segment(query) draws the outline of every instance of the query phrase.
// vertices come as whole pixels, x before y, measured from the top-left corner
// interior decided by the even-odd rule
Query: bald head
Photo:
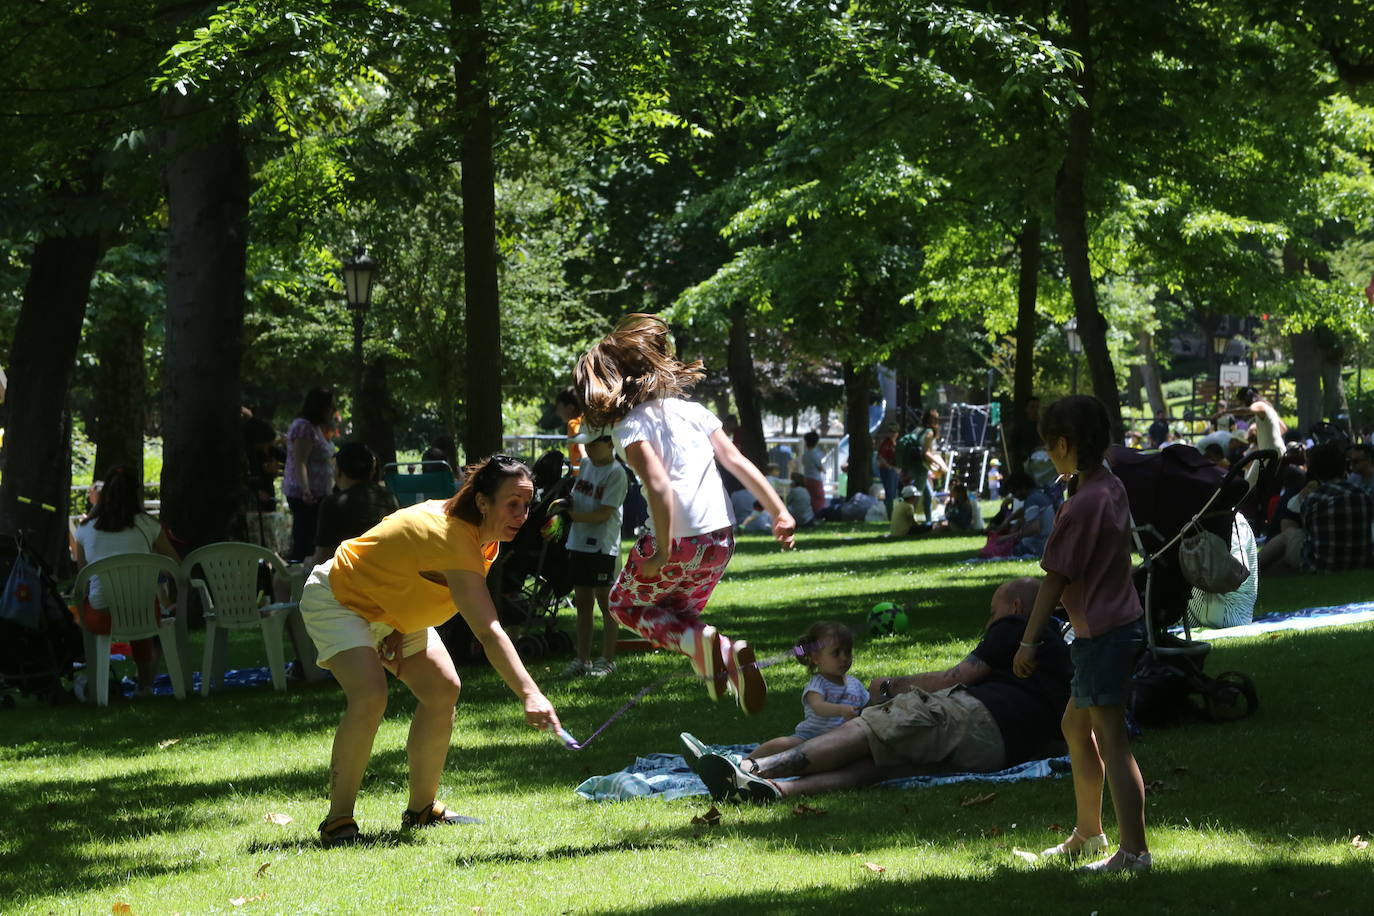
[[[1029,615],[1033,607],[1040,584],[1040,579],[1033,577],[1021,577],[1004,583],[995,591],[991,601],[989,624],[1005,616],[1018,615]]]

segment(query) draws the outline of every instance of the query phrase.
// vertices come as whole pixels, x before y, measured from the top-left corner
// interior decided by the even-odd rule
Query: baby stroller
[[[0,610],[0,703],[7,709],[15,705],[14,691],[35,697],[50,705],[58,705],[73,699],[62,679],[72,676],[73,666],[83,658],[82,636],[59,595],[56,584],[38,558],[23,546],[22,539],[0,534],[0,581],[8,582],[16,564],[22,555],[34,576],[22,588],[22,608],[19,601]]]
[[[573,645],[572,636],[556,628],[558,607],[569,604],[568,595],[572,592],[566,546],[567,518],[549,511],[551,504],[571,493],[574,477],[550,475],[546,462],[536,477],[537,497],[523,526],[513,540],[501,546],[500,554],[486,577],[501,626],[506,630],[522,660],[528,663],[549,656],[571,652]],[[456,616],[439,628],[440,635],[455,660],[472,663],[483,659],[483,649],[461,616]]]
[[[1147,650],[1138,665],[1133,683],[1132,714],[1141,725],[1177,724],[1191,713],[1217,722],[1242,718],[1254,713],[1259,701],[1251,677],[1231,670],[1212,678],[1203,671],[1210,644],[1192,639],[1186,612],[1193,588],[1181,570],[1178,545],[1194,523],[1228,542],[1235,515],[1252,491],[1243,473],[1248,465],[1258,461],[1266,472],[1278,458],[1273,450],[1252,452],[1228,470],[1219,468],[1190,446],[1180,445],[1154,451],[1140,451],[1118,446],[1109,449],[1108,461],[1128,493],[1134,538],[1143,561],[1134,574],[1146,616]],[[1169,631],[1181,622],[1184,630],[1181,638]]]

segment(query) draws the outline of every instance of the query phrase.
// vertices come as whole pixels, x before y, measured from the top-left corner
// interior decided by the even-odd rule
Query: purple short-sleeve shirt
[[[1125,489],[1116,476],[1104,468],[1085,479],[1077,491],[1059,510],[1041,562],[1043,570],[1060,574],[1069,580],[1061,598],[1077,637],[1099,636],[1140,618],[1143,610],[1131,576],[1131,549],[1129,504]]]

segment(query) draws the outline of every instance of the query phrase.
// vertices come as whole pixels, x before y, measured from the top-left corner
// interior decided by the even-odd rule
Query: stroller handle
[[[1223,487],[1242,474],[1247,466],[1256,461],[1262,461],[1266,466],[1271,462],[1278,460],[1279,452],[1274,449],[1257,449],[1244,455],[1240,461],[1230,467],[1227,475],[1223,482]]]

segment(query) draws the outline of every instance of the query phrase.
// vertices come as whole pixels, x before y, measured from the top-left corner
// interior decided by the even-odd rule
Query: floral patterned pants
[[[640,537],[630,552],[609,597],[609,611],[620,623],[658,646],[689,656],[698,675],[704,675],[698,636],[703,627],[700,615],[733,554],[734,542],[732,529],[724,528],[713,532],[672,540],[668,560],[658,578],[644,579],[638,574],[643,561],[655,553],[654,535],[646,534]],[[731,641],[718,635],[728,668],[733,669]]]

